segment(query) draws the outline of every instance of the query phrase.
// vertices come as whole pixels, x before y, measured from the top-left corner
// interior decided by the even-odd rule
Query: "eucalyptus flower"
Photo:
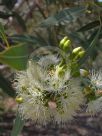
[[[87,112],[91,113],[93,116],[93,114],[97,114],[98,112],[102,111],[102,71],[101,70],[95,71],[97,70],[92,70],[90,76],[91,85],[92,89],[94,92],[95,96],[93,97],[96,99],[94,99],[88,103]]]
[[[94,115],[100,112],[102,112],[102,97],[100,97],[95,100],[91,101],[88,103],[87,112],[91,114],[92,115]]]
[[[90,76],[91,83],[94,88],[96,88],[96,90],[101,89],[102,89],[102,70],[97,70],[99,71],[93,70],[92,69]]]
[[[58,74],[60,58],[56,57],[56,55],[47,55],[49,56],[44,56],[40,58],[41,59],[37,61],[31,60],[29,60],[27,69],[26,71],[22,71],[18,73],[16,78],[17,82],[16,84],[17,96],[18,97],[22,98],[23,102],[19,104],[19,111],[23,119],[31,119],[35,122],[39,124],[45,125],[49,122],[51,121],[56,124],[63,124],[67,122],[69,120],[73,118],[73,117],[76,113],[76,111],[80,109],[80,105],[82,104],[84,99],[80,84],[80,79],[71,77],[70,73],[70,69],[67,67],[69,66],[63,67],[63,75],[61,76]]]

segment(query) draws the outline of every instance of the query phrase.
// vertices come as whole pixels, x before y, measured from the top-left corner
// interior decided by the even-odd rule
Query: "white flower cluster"
[[[94,90],[95,94],[97,98],[96,99],[91,101],[88,103],[87,112],[91,113],[93,115],[101,111],[102,111],[102,71],[101,70],[95,71],[97,70],[92,70],[90,76],[91,84]]]
[[[80,105],[83,104],[84,97],[83,96],[82,89],[80,85],[80,79],[78,78],[74,78],[70,77],[70,70],[67,68],[63,76],[61,77],[58,76],[57,67],[58,69],[58,62],[61,60],[54,55],[49,55],[44,57],[43,57],[37,62],[32,61],[34,60],[29,60],[28,67],[26,71],[19,72],[17,75],[17,83],[16,87],[17,91],[17,95],[18,97],[22,97],[23,101],[19,106],[19,111],[24,119],[31,119],[35,122],[39,124],[45,125],[49,122],[51,121],[56,124],[63,124],[67,122],[69,120],[73,118],[73,117],[76,113],[76,111],[80,109]]]
[[[90,77],[91,81],[91,85],[92,84],[95,89],[96,87],[96,91],[98,89],[102,89],[102,70],[97,70],[99,71],[93,70],[92,69]]]

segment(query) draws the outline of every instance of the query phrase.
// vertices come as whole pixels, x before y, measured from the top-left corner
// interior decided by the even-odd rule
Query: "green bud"
[[[68,40],[68,37],[66,35],[60,42],[59,47],[62,48],[63,48],[64,43]]]
[[[77,55],[79,52],[83,50],[83,48],[82,47],[78,47],[74,49],[73,48],[72,54],[73,54]]]
[[[91,14],[93,12],[90,10],[86,10],[86,13]]]
[[[60,67],[58,66],[56,70],[56,74],[60,77],[62,77],[64,75],[65,71],[63,67],[64,66]]]
[[[90,87],[85,87],[83,91],[85,95],[86,96],[92,93],[92,91]]]
[[[89,74],[89,72],[88,71],[84,69],[80,69],[80,75],[84,77],[88,76]]]
[[[17,103],[21,104],[23,102],[23,98],[21,97],[16,97],[16,99],[15,99]]]
[[[81,51],[78,53],[78,57],[81,58],[85,55],[85,51],[83,51],[85,50]]]
[[[62,50],[67,51],[70,49],[71,45],[71,41],[69,40],[68,40],[64,43],[63,48],[64,49]]]

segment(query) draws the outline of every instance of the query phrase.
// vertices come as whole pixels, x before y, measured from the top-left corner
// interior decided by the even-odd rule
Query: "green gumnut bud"
[[[89,73],[88,71],[84,69],[80,69],[80,75],[84,77],[86,77],[90,74]]]
[[[85,87],[83,91],[85,96],[86,96],[93,93],[92,92],[92,91],[90,87],[88,86],[86,87]]]
[[[63,48],[64,43],[68,40],[68,37],[66,35],[60,42],[59,47],[62,48]]]
[[[73,54],[77,55],[79,52],[83,50],[83,48],[82,47],[78,47],[74,49],[73,48],[72,54]]]
[[[64,75],[65,71],[63,68],[63,66],[61,67],[58,66],[56,70],[56,74],[60,77],[62,77]]]
[[[16,97],[16,99],[15,99],[17,103],[21,104],[23,102],[23,98],[21,97]]]
[[[83,51],[85,50],[81,51],[78,53],[78,57],[81,58],[85,55],[85,51]]]
[[[69,40],[68,40],[64,43],[63,48],[64,49],[62,50],[67,51],[70,49],[71,45],[71,41]]]

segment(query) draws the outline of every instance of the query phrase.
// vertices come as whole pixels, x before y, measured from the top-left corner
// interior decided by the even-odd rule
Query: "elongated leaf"
[[[97,21],[94,21],[85,25],[76,31],[81,32],[87,31],[96,27],[100,25],[100,23],[97,19]]]
[[[18,69],[16,70],[21,70],[26,68],[27,61],[28,57],[28,50],[27,52],[28,46],[24,45],[17,45],[19,46],[15,46],[11,47],[4,51],[0,53],[0,62],[3,63],[7,64],[13,68]]]
[[[81,59],[79,63],[80,63],[80,65],[84,63],[85,61],[85,59],[86,61],[89,55],[90,57],[90,55],[97,43],[97,41],[99,37],[101,29],[101,25],[99,28],[99,29],[94,38],[87,49],[86,48],[86,53],[85,57]]]
[[[34,38],[34,39],[30,37],[32,36],[24,35],[14,35],[10,37],[14,42],[20,42],[27,43],[25,42],[30,43],[31,43],[35,44],[37,41],[38,40]]]
[[[71,37],[71,39],[75,41],[80,45],[81,45],[86,49],[89,45],[89,43],[83,38],[85,37],[81,37],[79,33],[75,32],[72,32],[67,34]]]
[[[85,9],[85,7],[75,7],[73,8],[68,8],[64,9],[57,14],[53,16],[49,17],[41,23],[41,26],[47,26],[45,27],[49,26],[53,26],[61,22],[65,22],[69,23],[70,21],[74,21],[80,16],[84,13]]]
[[[49,4],[53,4],[51,3],[56,4],[61,3],[59,4],[66,3],[73,3],[77,1],[80,1],[78,0],[46,0],[47,6]]]
[[[15,95],[15,91],[12,87],[10,83],[11,82],[6,81],[8,80],[6,79],[0,74],[0,89],[1,87],[3,91],[7,94],[12,97],[15,97],[16,93]]]
[[[12,38],[11,39],[15,42],[20,42],[32,44],[32,47],[34,45],[35,47],[36,44],[40,46],[46,46],[47,44],[47,42],[45,41],[46,40],[40,37],[37,37],[29,35],[14,35],[10,37]]]
[[[0,23],[0,35],[1,39],[5,42],[7,47],[9,47],[9,43],[8,43],[6,35],[4,29],[3,25]]]
[[[11,136],[19,136],[19,135],[23,128],[24,124],[24,120],[22,120],[19,114],[20,113],[17,113],[15,122],[14,123],[13,128],[11,134]]]

